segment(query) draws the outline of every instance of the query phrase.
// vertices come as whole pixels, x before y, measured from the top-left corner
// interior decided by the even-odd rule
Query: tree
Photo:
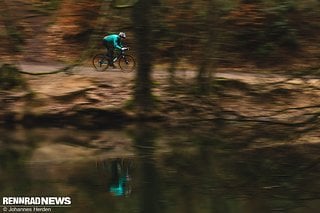
[[[207,31],[205,35],[206,37],[204,40],[203,50],[202,55],[202,62],[199,68],[197,79],[199,86],[200,92],[204,92],[205,93],[208,89],[209,84],[211,75],[211,70],[212,68],[213,70],[215,61],[212,57],[216,52],[215,41],[217,32],[214,30],[216,29],[215,25],[217,21],[217,7],[216,0],[210,0],[208,3],[208,8],[205,23],[206,28],[207,26]]]
[[[158,0],[140,0],[134,5],[132,16],[133,16],[134,30],[135,35],[137,44],[137,55],[138,67],[136,76],[135,81],[134,102],[138,108],[145,112],[149,110],[153,104],[152,91],[152,83],[151,79],[152,61],[153,57],[152,56],[153,52],[152,41],[152,27],[150,17],[152,14],[152,7]]]

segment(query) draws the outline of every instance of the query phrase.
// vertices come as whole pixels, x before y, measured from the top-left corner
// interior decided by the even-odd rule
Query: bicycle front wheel
[[[104,71],[108,68],[109,64],[108,63],[108,59],[105,54],[98,54],[93,57],[92,61],[94,68],[98,71]]]
[[[119,65],[120,69],[124,72],[131,72],[135,69],[136,65],[136,63],[133,57],[129,55],[125,55],[119,59]]]

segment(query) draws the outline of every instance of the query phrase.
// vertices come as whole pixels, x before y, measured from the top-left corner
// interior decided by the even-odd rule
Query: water
[[[294,146],[286,145],[266,148],[252,149],[247,144],[239,143],[233,138],[221,138],[217,132],[198,132],[186,129],[175,129],[165,130],[153,126],[143,127],[139,126],[115,130],[79,130],[71,128],[0,129],[0,196],[67,196],[72,198],[71,207],[52,208],[51,212],[126,212],[130,213],[139,212],[201,213],[212,212],[224,213],[271,212],[320,212],[320,178],[318,160],[319,146],[313,145]]]

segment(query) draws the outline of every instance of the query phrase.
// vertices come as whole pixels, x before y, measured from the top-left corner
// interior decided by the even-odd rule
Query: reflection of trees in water
[[[214,212],[228,212],[235,208],[252,212],[269,212],[275,209],[281,209],[285,211],[298,208],[297,204],[315,200],[318,196],[316,192],[320,190],[317,186],[319,178],[319,164],[315,164],[316,154],[320,149],[315,147],[306,150],[298,146],[285,146],[252,150],[245,149],[245,144],[239,145],[232,141],[234,139],[218,140],[218,132],[204,136],[197,135],[186,135],[187,130],[175,132],[173,137],[166,137],[169,151],[159,155],[157,129],[141,123],[131,132],[136,146],[135,170],[128,173],[134,175],[135,181],[131,184],[138,184],[135,194],[139,197],[135,205],[142,212],[172,211],[183,212],[198,212],[202,209],[210,209]],[[114,176],[108,176],[111,184],[118,187],[123,183],[121,179],[126,173],[125,166],[121,166],[121,159],[110,162],[106,166],[113,171]],[[308,170],[300,169],[311,167],[308,165],[316,165]],[[242,144],[246,142],[243,138]],[[122,193],[121,188],[118,192]]]
[[[142,212],[210,212],[230,212],[234,209],[245,212],[270,212],[275,209],[286,211],[291,209],[295,209],[300,205],[310,206],[308,202],[314,202],[318,198],[320,174],[320,169],[318,161],[319,145],[308,145],[292,146],[286,145],[268,148],[250,149],[244,145],[239,146],[233,140],[240,139],[228,132],[229,138],[223,140],[218,138],[222,133],[218,131],[204,134],[198,132],[194,134],[188,129],[173,130],[171,135],[163,130],[140,123],[132,132],[136,153],[136,157],[132,159],[126,158],[113,159],[98,161],[96,168],[94,162],[82,162],[69,165],[65,164],[57,166],[49,164],[33,166],[38,169],[30,171],[41,171],[41,181],[34,179],[24,162],[28,155],[26,150],[17,151],[4,142],[5,148],[1,145],[0,156],[0,184],[1,192],[8,193],[34,193],[45,192],[57,195],[64,193],[69,193],[73,200],[75,210],[99,212],[120,212],[119,210],[125,208],[122,212],[131,212],[135,210]],[[111,192],[122,196],[131,192],[130,183],[134,189],[132,194],[125,199],[114,199],[110,194],[110,186],[115,186]],[[57,175],[55,179],[45,179],[49,169]],[[13,145],[15,140],[3,136],[2,142],[10,140]],[[243,133],[242,144],[246,141]],[[161,138],[157,134],[161,130]],[[268,138],[267,135],[259,138]],[[166,152],[163,152],[163,145]],[[63,174],[68,169],[67,174]]]
[[[292,147],[288,146],[258,150],[244,151],[239,152],[236,148],[225,150],[208,144],[204,145],[195,146],[193,150],[177,148],[162,159],[163,164],[160,171],[175,171],[175,172],[159,174],[166,185],[175,185],[178,191],[166,198],[180,204],[188,202],[188,209],[194,208],[194,212],[200,211],[200,207],[194,204],[202,203],[211,207],[213,211],[224,212],[228,212],[233,208],[246,204],[249,212],[270,212],[275,209],[281,209],[285,211],[299,207],[298,203],[305,202],[304,200],[315,200],[319,196],[315,193],[320,190],[317,186],[319,178],[319,166],[313,168],[311,172],[299,169],[304,164],[308,165],[314,161],[314,153],[305,152],[302,147]],[[319,152],[318,148],[310,152]]]
[[[0,195],[6,196],[10,195],[11,196],[21,195],[25,196],[31,194],[40,195],[46,195],[50,193],[58,196],[59,192],[54,183],[48,184],[44,181],[40,181],[42,176],[46,171],[47,167],[43,165],[28,165],[25,161],[31,159],[35,146],[36,140],[33,135],[28,132],[24,133],[22,138],[19,138],[19,133],[18,135],[12,134],[12,130],[7,128],[5,132],[0,129],[0,134],[2,137],[0,141]],[[47,190],[42,190],[45,188]]]
[[[21,151],[22,150],[17,150],[9,146],[10,147],[2,148],[0,150],[0,186],[1,192],[5,193],[6,192],[10,194],[25,192],[28,192],[30,189],[30,185],[31,181],[27,174],[28,171],[26,169],[24,165],[22,160],[26,155],[26,153]],[[17,183],[16,187],[12,187],[12,183]]]
[[[146,124],[138,124],[135,129],[133,133],[134,142],[137,149],[137,156],[139,159],[139,163],[140,169],[139,171],[142,185],[140,197],[140,212],[144,213],[148,213],[153,212],[153,213],[162,212],[161,207],[161,203],[160,199],[162,195],[161,192],[161,178],[155,165],[155,157],[154,155],[156,151],[155,145],[156,133],[154,129]]]

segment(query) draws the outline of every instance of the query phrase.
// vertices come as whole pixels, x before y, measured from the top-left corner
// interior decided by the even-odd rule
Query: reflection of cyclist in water
[[[111,164],[111,183],[109,187],[109,190],[113,195],[118,196],[122,196],[129,195],[131,192],[131,185],[128,183],[130,180],[129,172],[130,162],[125,162],[125,160],[117,159],[118,160],[114,160]]]

